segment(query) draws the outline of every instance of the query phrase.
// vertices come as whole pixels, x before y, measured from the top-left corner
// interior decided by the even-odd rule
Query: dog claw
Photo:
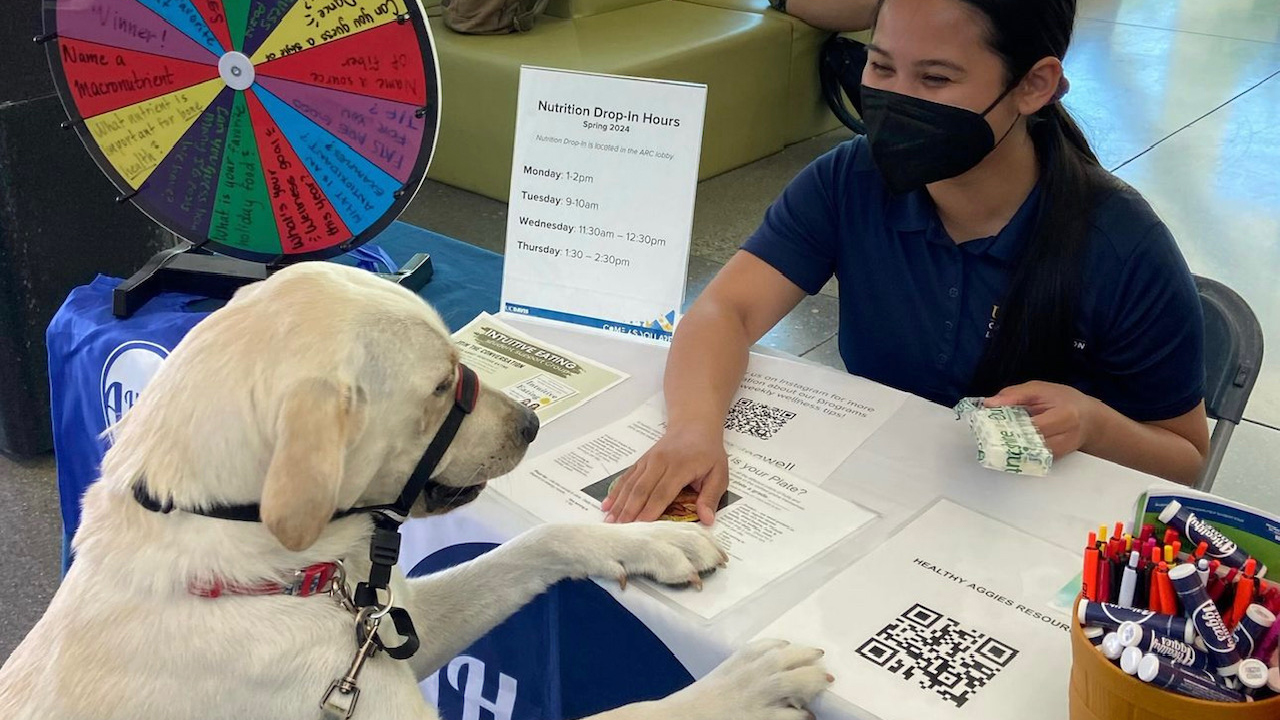
[[[720,558],[721,558],[720,565],[722,567],[726,566],[730,559],[727,553],[723,550],[719,550]]]
[[[620,589],[624,591],[626,590],[628,581],[627,575],[623,574],[618,576],[617,580],[620,586]]]
[[[691,586],[695,588],[700,592],[703,588],[703,583],[702,579],[698,574],[694,573],[695,574],[691,574],[689,582]]]

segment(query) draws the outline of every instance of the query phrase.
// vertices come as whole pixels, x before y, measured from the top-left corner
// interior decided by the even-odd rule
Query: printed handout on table
[[[907,397],[905,393],[850,374],[782,358],[752,354],[742,382],[732,402],[725,424],[727,443],[811,482],[822,483],[860,445],[900,408]]]
[[[463,363],[475,370],[481,380],[535,412],[544,425],[629,377],[626,373],[590,360],[516,330],[485,312],[453,335]]]
[[[1071,665],[1069,616],[1050,609],[1052,595],[1077,571],[1078,559],[1070,552],[943,499],[765,629],[761,634],[825,648],[827,666],[836,677],[831,692],[884,720],[915,720],[919,718],[971,717],[985,720],[1066,718],[1067,686]]]
[[[729,490],[721,500],[713,532],[730,557],[729,567],[706,578],[703,590],[659,588],[660,592],[678,605],[709,619],[787,574],[876,517],[874,513],[842,499],[754,457],[729,448]],[[600,504],[613,484],[660,438],[666,426],[659,403],[651,401],[613,425],[545,454],[490,484],[493,489],[548,522],[603,523]],[[666,520],[697,522],[696,493],[686,490],[663,513]]]

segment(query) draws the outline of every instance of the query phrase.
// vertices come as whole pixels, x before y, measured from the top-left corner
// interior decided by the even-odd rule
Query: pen
[[[1162,562],[1158,564],[1156,574],[1158,585],[1158,591],[1161,603],[1161,612],[1172,615],[1177,615],[1178,611],[1174,595],[1173,587],[1169,577],[1169,569],[1167,563]]]
[[[1139,542],[1145,545],[1146,541],[1154,535],[1154,524],[1142,524],[1139,538]]]
[[[1197,560],[1204,558],[1208,548],[1208,543],[1205,541],[1201,541],[1197,547],[1195,551],[1194,556]]]
[[[1134,604],[1134,608],[1147,609],[1153,609],[1153,599],[1149,592],[1151,580],[1150,565],[1146,563],[1145,559],[1139,556],[1139,565],[1138,576],[1135,589]]]
[[[1136,551],[1129,554],[1129,563],[1124,567],[1117,604],[1123,607],[1130,608],[1134,607],[1134,597],[1138,578],[1137,571],[1139,555]]]
[[[1229,618],[1223,618],[1232,628],[1244,618],[1246,612],[1253,601],[1255,593],[1254,581],[1250,572],[1253,568],[1247,568],[1246,573],[1236,580],[1236,591]],[[1246,566],[1254,561],[1251,557]]]
[[[1091,532],[1084,553],[1084,564],[1082,574],[1082,590],[1085,597],[1090,601],[1094,602],[1098,601],[1097,587],[1099,551],[1096,546],[1096,535]]]
[[[1224,582],[1222,593],[1214,603],[1219,610],[1220,615],[1225,614],[1229,616],[1234,607],[1235,596],[1237,589],[1236,582]]]
[[[1111,602],[1111,572],[1109,554],[1104,545],[1101,557],[1099,561],[1098,574],[1099,573],[1097,591],[1099,600],[1103,602]]]
[[[1164,612],[1163,596],[1161,591],[1158,570],[1158,566],[1161,561],[1158,550],[1153,549],[1151,555],[1149,582],[1148,605],[1151,610],[1158,612]]]

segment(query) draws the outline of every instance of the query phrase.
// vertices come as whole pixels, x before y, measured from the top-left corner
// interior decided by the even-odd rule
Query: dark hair
[[[1071,375],[1077,304],[1083,284],[1084,261],[1091,227],[1091,213],[1104,189],[1116,181],[1101,166],[1084,135],[1060,101],[1053,101],[1027,120],[1040,167],[1040,200],[1030,239],[1016,263],[1007,292],[996,319],[998,324],[972,381],[971,392],[976,395],[992,395],[1004,387],[1033,379],[1065,383]],[[1019,82],[1032,67],[1045,57],[1064,58],[1071,40],[1077,0],[960,0],[986,23],[988,45],[1005,63],[1008,84]]]

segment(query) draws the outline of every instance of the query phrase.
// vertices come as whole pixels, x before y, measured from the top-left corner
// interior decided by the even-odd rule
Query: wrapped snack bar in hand
[[[1026,409],[1018,406],[987,408],[983,406],[983,398],[963,398],[954,409],[958,418],[967,421],[976,442],[979,463],[985,467],[1015,474],[1043,476],[1049,472],[1053,457],[1042,436],[1034,425]]]

